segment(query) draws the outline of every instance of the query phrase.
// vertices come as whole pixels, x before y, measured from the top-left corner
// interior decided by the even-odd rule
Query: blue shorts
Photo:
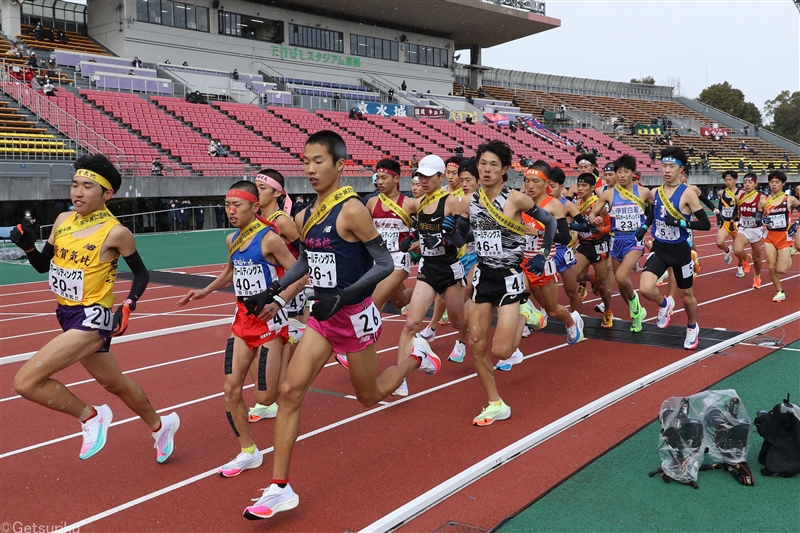
[[[617,233],[614,237],[612,247],[610,254],[613,259],[621,262],[629,252],[634,251],[644,252],[644,247],[641,241],[637,241],[636,238],[635,233]]]
[[[478,256],[477,252],[470,252],[472,253],[467,253],[459,259],[459,260],[463,266],[464,270],[465,277],[469,275],[470,270],[478,261]]]
[[[557,272],[562,273],[568,269],[573,265],[577,263],[574,250],[570,247],[560,244],[556,244],[556,252],[554,256],[554,260]]]
[[[81,305],[69,306],[59,304],[56,310],[56,316],[61,327],[64,332],[71,330],[92,331],[97,331],[104,342],[102,347],[96,351],[99,353],[108,352],[110,348],[112,328],[113,324],[113,315],[110,309],[96,304],[91,306],[85,306]]]

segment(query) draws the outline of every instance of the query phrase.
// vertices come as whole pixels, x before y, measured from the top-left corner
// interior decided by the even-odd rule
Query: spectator
[[[466,98],[469,104],[474,104],[474,99],[472,95],[468,95]]]
[[[518,101],[517,100],[515,95],[512,99],[511,103],[512,107],[519,107]]]
[[[688,151],[690,156],[694,156],[695,154],[695,150],[693,146],[689,146]]]
[[[747,170],[752,172],[753,168],[753,167],[752,163],[748,163],[747,168]]]
[[[97,62],[96,58],[93,57],[88,60],[88,62],[90,62],[97,63]]]
[[[356,118],[356,113],[357,111],[355,107],[351,108],[351,109],[349,113],[349,117],[351,120],[355,120]]]
[[[394,95],[395,92],[393,88],[389,88],[388,91],[388,96],[390,101],[393,99]]]
[[[151,165],[151,176],[163,176],[163,164],[161,160],[160,156],[157,156]]]
[[[411,161],[410,160],[411,171],[412,177],[419,165],[418,159],[416,155],[413,155]]]
[[[181,202],[180,207],[178,214],[179,229],[183,231],[188,230],[190,226],[190,221],[191,203],[188,199]]]
[[[56,66],[56,61],[54,56],[52,56],[47,60],[48,69],[53,70],[55,70]]]
[[[651,147],[649,154],[650,160],[651,158],[651,163],[654,163],[656,156],[656,151],[655,147]]]
[[[712,148],[709,153],[709,156],[716,157],[717,157],[716,149]]]
[[[473,124],[473,119],[471,114],[467,114],[465,120],[466,124],[471,125]]]
[[[759,125],[754,125],[754,135],[757,137],[759,137],[760,127]]]
[[[207,150],[208,155],[212,156],[213,157],[218,157],[217,146],[217,145],[213,139],[212,139]]]
[[[740,160],[738,164],[738,167],[739,171],[743,171],[745,168],[745,164],[744,160],[740,158]]]
[[[132,64],[132,66],[136,68],[141,68],[142,66],[142,62],[137,56],[133,59]]]
[[[742,131],[745,136],[748,136],[749,134],[749,125],[745,125]]]
[[[31,80],[31,85],[34,90],[36,90],[43,89],[44,85],[44,81],[40,76],[36,75]]]
[[[515,122],[509,122],[509,126],[510,130],[512,133],[516,133],[517,131],[517,123]]]
[[[63,44],[67,44],[68,42],[68,38],[64,31],[63,30],[59,30],[58,37],[58,41]]]
[[[786,153],[785,151],[784,155],[784,159],[788,164],[790,161],[790,157],[787,151]]]
[[[563,104],[562,103],[559,107],[560,114],[561,118],[565,118],[566,116],[567,109],[565,105]]]
[[[363,116],[363,112],[359,109],[356,113],[356,119],[359,120],[364,120]]]
[[[232,76],[233,80],[239,80],[239,74],[237,69],[234,69]]]
[[[405,81],[404,79],[400,87],[401,89],[401,91],[407,91],[407,85]]]
[[[176,231],[178,228],[178,207],[179,205],[177,199],[174,199],[169,202],[168,206],[167,217],[168,231]]]
[[[43,89],[44,94],[49,97],[55,96],[55,88],[51,82],[49,78],[46,78],[44,82]]]
[[[182,66],[187,66],[187,67],[189,66],[187,61],[184,61],[182,64]]]
[[[134,76],[137,74],[135,72],[132,68],[129,72],[129,75]]]
[[[426,92],[428,94],[432,93],[431,92],[429,88]]]
[[[486,96],[482,86],[479,86],[477,93],[479,98],[483,98]]]
[[[610,141],[608,145],[608,149],[611,150],[613,150],[613,141]]]
[[[171,61],[168,59],[167,58],[164,62],[164,64],[171,64]]]
[[[770,161],[767,166],[767,169],[770,170],[774,170],[775,168],[774,162],[772,161]]]
[[[195,218],[195,229],[202,230],[204,226],[204,220],[205,216],[204,207],[201,201],[198,205],[198,209],[194,210]]]
[[[35,52],[31,52],[27,62],[27,65],[34,69],[38,67],[38,60],[37,60]]]
[[[42,40],[44,36],[44,30],[42,26],[41,22],[37,22],[37,23],[33,31],[33,33],[34,37],[38,40]]]
[[[466,96],[466,92],[465,87],[463,84],[461,87],[461,91],[460,96]]]
[[[220,200],[219,199],[214,207],[215,220],[216,224],[216,228],[221,228],[225,226],[225,222],[226,218],[225,213],[225,209]]]
[[[223,157],[227,158],[228,157],[228,153],[224,148],[220,141],[217,141],[216,146],[217,157]]]

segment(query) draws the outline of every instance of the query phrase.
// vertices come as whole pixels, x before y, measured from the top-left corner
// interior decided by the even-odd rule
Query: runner
[[[520,316],[520,301],[526,299],[523,273],[520,265],[525,247],[525,229],[520,216],[524,213],[543,224],[542,248],[529,261],[531,271],[541,273],[549,256],[556,229],[556,219],[543,209],[537,207],[530,197],[505,186],[506,174],[512,162],[512,151],[505,142],[493,140],[479,146],[476,156],[481,188],[471,197],[469,216],[479,257],[473,279],[472,303],[469,307],[469,342],[478,377],[487,395],[489,404],[473,420],[474,425],[487,426],[510,417],[511,409],[499,396],[494,376],[493,355],[509,366],[522,361],[522,353],[516,350],[524,322]],[[496,310],[497,319],[492,345],[492,354],[487,353],[487,340]],[[560,208],[560,202],[551,202]]]
[[[731,264],[734,253],[734,249],[733,245],[724,244],[729,235],[735,241],[738,232],[737,225],[739,214],[737,206],[738,180],[738,174],[731,170],[723,173],[723,177],[726,187],[718,193],[719,203],[716,211],[718,227],[716,242],[717,247],[725,253],[724,260],[726,265]],[[747,257],[742,251],[742,258],[737,255],[738,261],[738,265],[736,277],[744,277],[743,265]]]
[[[596,179],[593,174],[585,173],[577,176],[577,198],[580,205],[571,229],[578,231],[577,261],[578,281],[591,281],[593,293],[601,297],[603,308],[603,319],[601,324],[602,328],[613,328],[613,314],[610,303],[611,295],[606,283],[609,270],[608,259],[610,247],[610,235],[611,226],[610,217],[605,209],[601,210],[599,215],[603,218],[604,224],[599,228],[588,223],[587,218],[590,214],[598,198],[594,192]],[[588,268],[591,264],[593,268],[593,275],[588,275]]]
[[[556,220],[557,230],[553,238],[553,245],[543,271],[536,273],[527,268],[527,263],[538,255],[539,251],[545,246],[542,240],[544,224],[523,212],[522,219],[526,235],[522,264],[528,286],[534,299],[541,305],[548,316],[557,318],[565,324],[568,344],[573,344],[583,340],[583,321],[578,310],[574,310],[570,313],[566,308],[558,303],[558,285],[556,279],[557,268],[556,255],[556,241],[564,244],[569,242],[571,238],[564,208],[562,204],[547,193],[547,189],[549,166],[542,161],[537,161],[534,165],[526,169],[524,181],[526,195],[532,199],[539,209],[548,212]]]
[[[688,322],[684,348],[690,350],[697,348],[699,341],[699,326],[697,322],[697,302],[693,294],[694,264],[692,260],[688,229],[706,231],[710,229],[710,222],[694,191],[680,180],[687,158],[683,150],[677,147],[668,147],[661,151],[662,171],[665,185],[659,186],[655,195],[653,209],[646,224],[638,230],[636,236],[639,241],[643,238],[651,221],[656,220],[652,234],[654,239],[652,251],[649,255],[640,279],[639,294],[659,305],[657,324],[658,328],[665,328],[669,325],[675,304],[672,296],[664,297],[656,286],[657,279],[669,268],[673,270]],[[693,222],[692,214],[697,220]]]
[[[225,408],[227,419],[240,443],[241,451],[233,460],[219,468],[218,473],[224,477],[235,477],[245,470],[259,467],[262,463],[262,455],[252,439],[248,424],[249,416],[241,394],[249,368],[255,367],[256,400],[261,407],[276,405],[282,370],[286,365],[288,354],[283,352],[284,345],[288,340],[288,319],[284,307],[303,287],[305,279],[301,279],[275,298],[266,321],[254,316],[248,309],[245,302],[247,298],[261,292],[281,276],[285,268],[294,264],[295,259],[279,236],[275,225],[257,214],[260,208],[256,186],[248,181],[240,181],[232,185],[226,196],[225,207],[231,226],[239,230],[225,237],[230,259],[226,271],[231,272],[231,276],[220,276],[203,289],[189,291],[177,304],[182,307],[191,301],[200,300],[212,292],[225,286],[232,279],[237,299],[233,323],[231,327],[232,337],[227,341],[224,369],[225,375],[224,388]],[[265,417],[274,418],[277,411],[276,407]]]
[[[136,249],[133,235],[107,209],[106,204],[121,187],[121,174],[104,155],[98,154],[79,158],[74,164],[75,170],[69,195],[75,210],[59,214],[41,251],[35,247],[35,236],[30,227],[19,225],[11,230],[9,239],[24,251],[31,265],[40,273],[49,272],[49,284],[57,299],[56,316],[64,332],[51,340],[20,368],[14,378],[13,387],[20,396],[54,411],[68,414],[81,421],[83,438],[79,458],[85,460],[95,455],[105,446],[113,415],[108,405],[93,406],[85,404],[62,383],[50,377],[55,373],[79,362],[105,390],[117,396],[150,427],[155,443],[157,463],[164,463],[174,451],[174,436],[180,426],[180,419],[176,412],[162,418],[157,414],[140,385],[122,374],[110,349],[111,338],[122,335],[127,330],[129,317],[149,283],[149,274]],[[124,258],[134,275],[130,293],[114,313],[110,310],[115,300],[114,291],[119,256]]]
[[[578,154],[575,159],[578,173],[590,173],[596,176],[599,176],[599,172],[597,166],[597,160],[595,155],[589,152]],[[575,198],[577,191],[576,185],[574,183],[563,195],[568,198],[571,199]],[[599,188],[603,185],[599,181],[596,186]]]
[[[632,179],[636,169],[636,161],[632,156],[624,155],[613,162],[618,183],[615,187],[604,192],[595,203],[589,218],[590,223],[598,227],[603,226],[603,217],[599,216],[605,206],[610,206],[610,212],[613,238],[611,251],[612,265],[620,294],[628,305],[632,323],[630,328],[632,332],[641,332],[642,322],[646,316],[646,310],[641,305],[630,278],[631,271],[643,253],[643,244],[636,236],[637,230],[644,224],[646,212],[653,202],[652,193],[645,187],[633,184]]]
[[[556,242],[554,258],[557,272],[561,277],[563,289],[569,299],[572,310],[582,314],[582,302],[586,295],[585,287],[579,287],[577,281],[579,270],[573,267],[577,264],[575,249],[576,236],[571,234],[570,242],[566,244]],[[564,171],[557,167],[552,167],[548,171],[549,180],[547,184],[550,190],[549,194],[560,202],[564,207],[567,223],[572,223],[575,216],[579,214],[577,205],[570,199],[563,196],[565,177]]]
[[[758,177],[753,173],[747,173],[743,179],[743,189],[737,194],[737,205],[739,212],[739,231],[734,240],[734,252],[738,258],[742,259],[742,270],[746,275],[750,270],[751,263],[754,270],[754,276],[752,288],[760,289],[762,264],[761,253],[765,230],[762,225],[764,195],[756,190]],[[749,241],[751,254],[745,254],[744,247]]]
[[[603,180],[598,179],[595,188],[595,193],[598,197],[609,189],[614,189],[617,184],[617,177],[613,162],[608,162],[603,169]],[[607,275],[606,287],[610,295],[613,294],[616,280],[614,275]],[[594,311],[603,314],[606,310],[602,301],[594,306]],[[613,263],[609,252],[606,262],[608,271],[613,273]],[[613,244],[613,236],[609,240],[609,249]],[[600,185],[599,190],[597,185]]]
[[[376,378],[376,342],[381,332],[381,317],[370,296],[378,283],[393,272],[392,257],[376,230],[369,213],[351,187],[341,187],[341,176],[348,155],[345,144],[339,134],[325,130],[312,134],[305,143],[303,162],[311,186],[317,193],[316,201],[297,215],[297,222],[302,238],[300,257],[290,270],[267,291],[248,299],[253,311],[262,314],[270,307],[275,295],[309,274],[315,294],[307,329],[288,367],[280,391],[281,402],[274,428],[274,453],[273,480],[258,500],[244,510],[244,517],[251,520],[270,518],[277,513],[295,508],[300,500],[289,484],[288,476],[293,447],[299,433],[301,404],[306,392],[333,352],[347,354],[350,378],[358,400],[366,407],[374,405],[396,390],[405,377],[418,367],[430,375],[436,374],[441,364],[435,354],[427,353],[423,346],[415,344],[410,357],[398,365],[387,368]]]
[[[463,291],[465,272],[462,264],[457,257],[459,249],[464,245],[463,224],[458,223],[467,206],[457,198],[441,189],[441,180],[445,170],[444,161],[437,155],[428,155],[422,159],[416,172],[426,196],[420,200],[417,209],[418,224],[422,258],[404,327],[398,345],[398,363],[402,363],[408,356],[413,346],[422,345],[430,354],[429,340],[420,336],[415,336],[421,322],[437,295],[442,297],[449,312],[451,322],[458,335],[449,359],[457,361],[463,360],[465,353],[466,322],[464,314],[464,298]],[[405,397],[408,393],[407,383],[403,382],[395,394]]]
[[[782,190],[787,180],[786,174],[781,171],[771,171],[768,176],[768,182],[771,194],[765,199],[763,207],[764,214],[763,219],[767,232],[764,245],[767,259],[770,277],[776,287],[776,294],[771,301],[778,302],[785,301],[786,297],[782,287],[780,277],[787,272],[791,264],[790,248],[792,243],[792,238],[787,233],[791,211],[800,206],[800,200],[793,196],[786,195]]]

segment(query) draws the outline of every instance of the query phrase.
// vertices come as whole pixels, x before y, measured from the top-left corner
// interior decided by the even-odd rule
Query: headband
[[[87,169],[78,169],[75,174],[75,176],[79,176],[87,178],[97,183],[106,189],[110,190],[114,190],[109,181],[101,175]]]
[[[242,199],[252,203],[258,203],[258,198],[253,194],[243,190],[239,189],[231,189],[227,192],[226,197],[233,197]]]
[[[460,164],[455,162],[451,162],[446,165],[447,168],[454,168],[458,169],[460,165],[458,165]]]
[[[416,182],[418,183],[420,182],[419,177],[415,174],[416,175],[412,176],[412,182]]]
[[[748,181],[748,180],[756,182],[758,181],[757,177],[753,175],[749,174],[744,176],[743,181]]]
[[[271,177],[264,174],[259,174],[255,177],[255,181],[260,181],[265,183],[277,191],[284,193],[285,200],[284,201],[284,206],[283,210],[290,214],[292,207],[293,203],[289,196],[286,192],[283,187],[278,181]]]
[[[587,159],[580,159],[577,163],[577,165],[586,164],[591,164],[589,165],[595,166],[594,163],[593,163]]]
[[[394,177],[398,176],[398,174],[394,171],[390,169],[383,167],[381,167],[377,169],[376,173],[384,173]]]
[[[667,163],[673,163],[679,166],[684,166],[684,162],[674,157],[669,156],[661,158],[662,164]]]
[[[580,175],[576,178],[576,183],[583,183],[592,186],[596,184],[596,178],[591,180],[591,181],[587,178],[583,177],[585,173]],[[592,177],[594,178],[593,174]]]
[[[527,168],[525,171],[525,176],[534,176],[539,178],[545,181],[549,181],[548,179],[543,172],[537,169],[533,168]]]

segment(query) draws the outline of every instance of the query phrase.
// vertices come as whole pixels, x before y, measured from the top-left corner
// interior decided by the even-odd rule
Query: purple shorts
[[[110,347],[113,322],[113,314],[110,309],[98,305],[86,306],[79,305],[73,306],[67,306],[59,304],[56,310],[56,316],[63,331],[73,330],[90,331],[98,331],[104,342],[103,346],[96,351],[99,353],[108,352]]]
[[[313,317],[309,318],[307,326],[320,334],[329,342],[334,353],[341,354],[355,353],[378,341],[382,328],[382,322],[380,313],[375,306],[372,299],[368,297],[360,303],[346,306],[341,309],[330,318],[321,322]]]

